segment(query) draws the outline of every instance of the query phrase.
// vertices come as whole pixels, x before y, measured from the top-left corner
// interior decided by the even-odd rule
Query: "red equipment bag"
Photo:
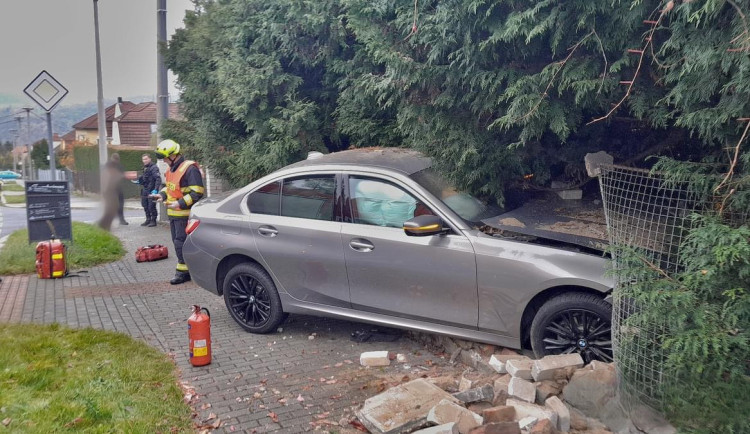
[[[160,245],[151,245],[138,248],[135,253],[136,261],[139,262],[144,262],[155,261],[165,259],[168,257],[168,250],[166,246]]]
[[[36,248],[36,266],[37,276],[41,279],[64,278],[68,273],[66,257],[66,246],[62,241],[55,239],[39,242]]]

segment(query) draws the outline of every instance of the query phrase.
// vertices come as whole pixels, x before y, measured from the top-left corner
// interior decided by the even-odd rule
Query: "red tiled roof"
[[[74,129],[85,130],[94,130],[98,128],[98,113],[96,113],[72,126]],[[114,117],[115,108],[116,104],[113,104],[105,109],[105,116],[107,127],[107,132],[108,136],[111,136],[111,123]],[[121,102],[121,111],[124,113],[136,106],[133,102],[126,101]]]
[[[66,141],[66,142],[70,141],[71,142],[75,140],[76,138],[75,130],[71,130],[71,131],[62,136],[62,140]]]
[[[118,118],[116,120],[121,123],[130,123],[139,122],[156,123],[157,117],[157,107],[155,102],[145,102],[136,105],[128,110],[127,111],[123,110],[123,114]],[[168,104],[169,116],[170,119],[181,119],[179,104],[175,103]]]
[[[147,146],[151,145],[151,123],[141,122],[121,122],[119,125],[120,141],[121,145],[142,146]]]

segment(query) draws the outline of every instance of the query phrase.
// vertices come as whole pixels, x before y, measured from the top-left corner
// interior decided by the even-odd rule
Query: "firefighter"
[[[155,152],[169,167],[165,173],[166,185],[158,194],[150,195],[153,200],[164,201],[170,222],[171,234],[178,260],[175,277],[169,281],[174,285],[183,283],[191,280],[188,268],[184,261],[182,251],[183,245],[187,236],[186,230],[190,209],[204,194],[204,185],[200,170],[196,162],[184,159],[180,152],[180,145],[174,141],[168,139],[159,143]]]

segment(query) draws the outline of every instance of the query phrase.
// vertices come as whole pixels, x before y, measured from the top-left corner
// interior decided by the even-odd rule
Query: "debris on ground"
[[[649,413],[647,422],[640,423],[625,416],[615,397],[615,380],[614,363],[597,362],[585,366],[579,354],[554,355],[535,360],[516,354],[499,351],[487,358],[485,364],[495,372],[488,374],[471,368],[460,374],[460,378],[442,375],[434,378],[419,379],[400,384],[366,400],[357,414],[359,420],[370,432],[379,434],[404,433],[430,434],[445,433],[474,434],[489,433],[554,434],[565,432],[580,434],[628,433],[632,432],[669,433],[677,432],[664,420]],[[636,426],[650,426],[650,431],[637,431]],[[388,358],[383,350],[381,357]]]

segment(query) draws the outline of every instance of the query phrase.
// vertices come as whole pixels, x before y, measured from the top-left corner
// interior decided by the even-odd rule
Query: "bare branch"
[[[599,89],[598,88],[597,93],[598,95],[601,91],[603,87],[607,74],[608,67],[608,63],[602,41],[596,32],[594,28],[592,31],[597,40],[598,40],[604,61],[604,66],[602,76],[602,80]]]
[[[733,177],[734,173],[739,157],[741,145],[747,136],[750,129],[750,122],[748,122],[744,130],[742,135],[734,148],[734,155],[728,171],[720,184],[714,189],[714,193],[718,193],[731,179]],[[727,194],[722,202],[719,212],[720,216],[723,213],[724,207],[727,201],[732,194],[737,190],[731,189]]]
[[[631,93],[635,82],[640,72],[645,54],[650,45],[653,43],[653,36],[662,19],[671,8],[664,7],[660,13],[658,19],[655,21],[649,21],[651,23],[651,28],[645,40],[645,44],[641,50],[637,67],[632,79],[622,83],[629,83],[626,91],[624,95],[620,100],[620,101],[613,106],[608,113],[603,116],[594,119],[585,125],[590,125],[592,124],[608,118],[627,100]]]

